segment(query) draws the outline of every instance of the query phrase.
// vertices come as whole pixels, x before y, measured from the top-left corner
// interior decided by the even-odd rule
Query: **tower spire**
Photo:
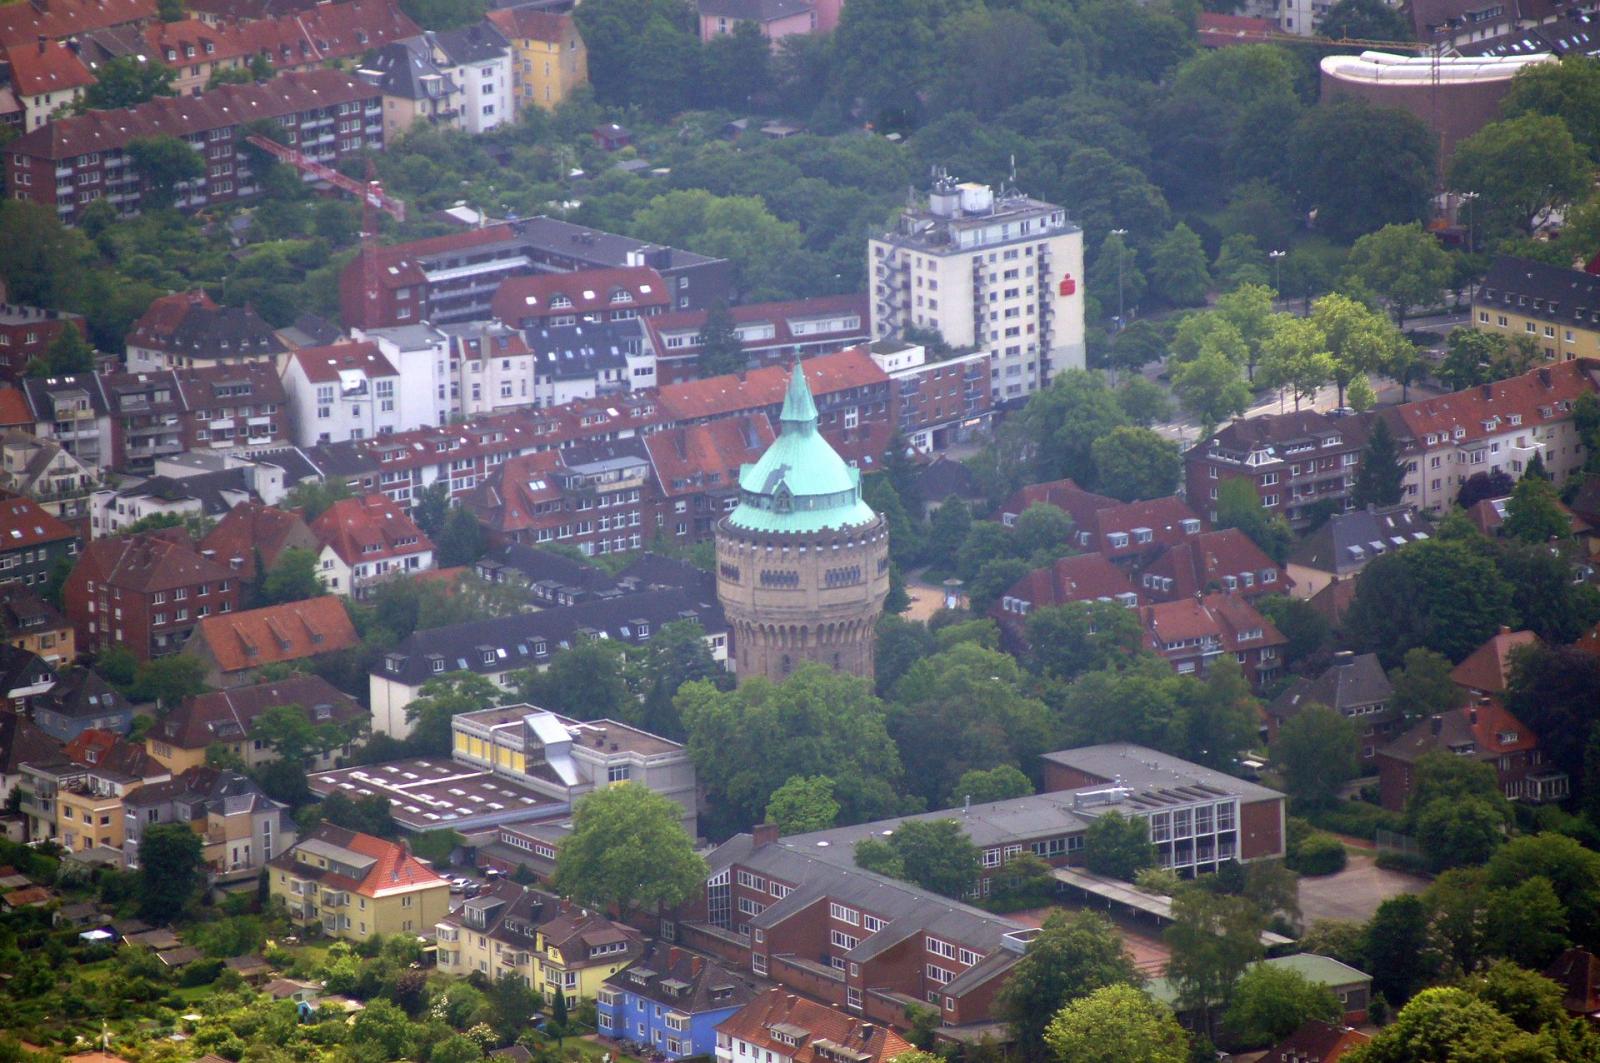
[[[815,430],[819,415],[804,373],[801,362],[797,358],[793,367],[780,417],[780,425],[786,433],[792,427],[797,430]]]

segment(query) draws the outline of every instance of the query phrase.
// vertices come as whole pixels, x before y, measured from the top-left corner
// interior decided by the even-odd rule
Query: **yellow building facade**
[[[511,43],[513,50],[513,90],[517,110],[531,105],[553,110],[578,86],[588,82],[586,47],[571,15],[515,8],[490,11],[487,17]]]
[[[396,934],[422,935],[429,933],[449,911],[449,883],[397,844],[324,823],[310,836],[269,863],[271,897],[282,900],[292,920],[303,927],[319,927],[327,935],[357,941]]]
[[[55,836],[68,851],[81,852],[100,846],[121,850],[124,842],[124,808],[121,788],[85,786],[63,787],[57,794]]]

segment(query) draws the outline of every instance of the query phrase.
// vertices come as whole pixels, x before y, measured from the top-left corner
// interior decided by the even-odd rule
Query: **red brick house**
[[[717,1059],[766,1059],[775,1063],[885,1063],[915,1049],[892,1029],[791,993],[781,988],[773,988],[748,1003],[716,1027]]]
[[[736,305],[728,310],[749,368],[782,364],[793,359],[835,352],[870,341],[868,298],[863,293],[782,302]],[[648,318],[645,323],[647,340],[656,355],[658,384],[667,385],[698,379],[704,326],[710,312],[704,309],[669,312]]]
[[[180,651],[203,618],[234,612],[239,606],[240,581],[229,567],[198,552],[180,527],[123,538],[96,539],[87,544],[62,589],[63,611],[75,626],[79,651],[93,654],[115,645],[124,645],[141,661]]]
[[[771,422],[765,416],[753,415],[655,432],[643,437],[653,473],[649,491],[656,506],[658,532],[676,541],[695,542],[710,538],[716,521],[739,500],[738,477],[742,464],[756,462],[775,438]]]
[[[1023,512],[1036,503],[1061,509],[1069,518],[1074,526],[1072,545],[1079,550],[1096,551],[1115,563],[1139,567],[1152,561],[1166,549],[1202,532],[1204,524],[1182,499],[1174,497],[1128,502],[1089,492],[1069,479],[1024,487],[1010,496],[991,518],[1011,528]]]
[[[316,551],[319,543],[298,512],[249,501],[237,505],[221,518],[199,543],[202,554],[228,567],[244,583],[254,585],[261,574],[257,570],[257,558],[269,569],[285,549],[292,547]]]
[[[1309,518],[1308,509],[1317,502],[1332,501],[1339,510],[1347,509],[1368,434],[1366,416],[1338,417],[1312,410],[1234,420],[1186,452],[1184,457],[1186,497],[1214,521],[1219,488],[1227,480],[1242,479],[1250,482],[1266,511],[1283,516],[1293,526],[1303,526]]]
[[[1348,1026],[1336,1025],[1318,1020],[1308,1020],[1287,1038],[1270,1049],[1259,1063],[1334,1063],[1355,1049],[1371,1040],[1368,1035]]]
[[[1429,753],[1440,752],[1473,758],[1494,768],[1503,794],[1510,799],[1536,803],[1559,801],[1568,797],[1570,787],[1566,773],[1547,766],[1539,749],[1538,736],[1494,699],[1483,699],[1479,703],[1422,719],[1377,753],[1381,804],[1392,811],[1403,811],[1414,786],[1416,763]]]
[[[124,212],[137,209],[143,185],[128,165],[127,145],[140,136],[170,135],[205,144],[208,174],[175,203],[182,210],[231,201],[256,192],[243,145],[245,123],[261,118],[278,119],[288,141],[328,166],[383,147],[381,92],[375,87],[334,70],[320,69],[282,74],[267,84],[225,85],[197,97],[159,97],[135,107],[60,118],[20,136],[0,149],[5,158],[6,185],[14,197],[52,208],[64,223],[73,224],[92,201],[106,197]]]
[[[1088,553],[1059,559],[1051,566],[1034,570],[1015,583],[990,610],[989,614],[1000,626],[1009,649],[1020,653],[1026,645],[1026,627],[1028,618],[1035,610],[1082,601],[1113,601],[1128,607],[1136,607],[1145,601],[1126,571],[1096,553]]]
[[[1172,664],[1179,675],[1205,675],[1210,663],[1223,653],[1232,653],[1252,686],[1259,690],[1281,672],[1283,664],[1282,650],[1289,640],[1243,598],[1225,593],[1209,593],[1202,597],[1142,606],[1139,611],[1149,648]]]
[[[1141,591],[1154,601],[1179,600],[1214,591],[1224,591],[1249,600],[1269,594],[1286,594],[1292,585],[1283,568],[1266,555],[1245,533],[1236,528],[1203,532],[1175,542],[1143,569],[1137,582]]]
[[[82,316],[61,311],[0,302],[0,379],[13,382],[23,376],[30,362],[44,357],[63,329],[71,325],[87,338],[87,329]]]

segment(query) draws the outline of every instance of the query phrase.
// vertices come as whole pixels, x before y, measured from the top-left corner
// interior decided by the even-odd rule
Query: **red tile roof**
[[[1399,406],[1386,413],[1393,424],[1397,420],[1403,436],[1425,447],[1428,435],[1436,435],[1438,443],[1452,440],[1459,445],[1511,430],[1510,416],[1520,416],[1522,425],[1532,429],[1540,425],[1561,421],[1570,417],[1569,404],[1583,394],[1594,394],[1597,388],[1591,376],[1598,363],[1586,358],[1539,367],[1521,376]],[[1456,428],[1463,430],[1460,440],[1453,440]]]
[[[296,848],[310,841],[316,841],[374,861],[359,880],[296,862],[294,848],[271,861],[272,866],[292,871],[315,873],[317,881],[339,890],[345,890],[374,898],[430,887],[448,888],[448,881],[412,855],[405,845],[324,823],[299,842]]]
[[[341,343],[322,347],[300,348],[290,356],[299,363],[307,379],[314,383],[338,383],[343,371],[356,371],[369,378],[398,376],[398,372],[380,350],[376,342],[369,341]]]
[[[1357,1030],[1316,1020],[1308,1020],[1286,1039],[1268,1051],[1259,1063],[1333,1063],[1358,1046],[1366,1043],[1372,1038]]]
[[[21,389],[13,386],[0,387],[0,427],[30,426],[36,423],[25,393]]]
[[[662,493],[668,497],[691,494],[710,489],[735,490],[737,486],[740,466],[756,462],[776,437],[770,421],[765,415],[756,414],[652,433],[643,438]]]
[[[1244,600],[1232,595],[1213,593],[1202,598],[1152,604],[1140,608],[1140,615],[1152,649],[1164,653],[1164,644],[1197,639],[1216,638],[1224,651],[1235,652],[1285,644],[1287,640],[1275,626]],[[1262,631],[1261,638],[1242,640],[1240,635],[1253,631]]]
[[[1507,690],[1511,667],[1511,655],[1515,650],[1540,643],[1536,634],[1527,630],[1512,632],[1506,627],[1501,627],[1498,632],[1458,664],[1449,675],[1457,686],[1487,694],[1502,694]]]
[[[190,640],[190,648],[208,649],[222,672],[237,672],[271,663],[303,659],[350,648],[359,644],[359,639],[341,600],[332,595],[235,613],[218,614],[201,619]]]
[[[49,43],[28,45],[13,45],[5,51],[11,67],[12,83],[19,95],[27,97],[85,87],[94,83],[96,79],[74,52],[63,43]]]
[[[89,579],[109,586],[135,591],[156,591],[231,578],[233,574],[229,568],[203,556],[195,549],[182,529],[167,529],[167,534],[151,532],[124,538],[105,538],[92,540],[85,547],[72,576],[83,575]]]
[[[756,998],[718,1026],[718,1031],[799,1063],[829,1063],[838,1058],[862,1059],[862,1063],[883,1063],[911,1050],[912,1046],[886,1024],[867,1020],[793,994],[782,988],[774,988]],[[778,1040],[772,1031],[775,1026],[793,1027],[804,1032],[797,1046]]]
[[[155,19],[158,13],[156,0],[51,0],[47,3],[32,3],[24,1],[0,7],[0,47],[31,45],[42,35],[54,41],[89,31]]]
[[[3,148],[5,153],[57,160],[88,153],[118,150],[137,137],[155,135],[185,136],[207,130],[239,126],[260,118],[274,118],[301,111],[378,97],[378,89],[335,70],[319,69],[284,73],[266,84],[226,85],[197,96],[160,97],[132,108],[100,111],[56,119],[13,140]]]
[[[215,560],[234,569],[241,579],[252,582],[256,577],[256,555],[258,551],[263,562],[270,567],[292,538],[309,547],[314,539],[299,514],[253,501],[246,501],[235,506],[200,540],[201,551],[212,551]]]
[[[792,343],[814,343],[836,337],[864,331],[869,312],[869,302],[866,294],[848,294],[789,301],[739,305],[729,308],[729,315],[736,326],[755,323],[771,324],[775,335],[770,339],[750,342],[750,346],[777,346]],[[698,354],[699,344],[687,344],[681,348],[668,348],[663,338],[667,334],[689,330],[698,331],[708,318],[708,310],[677,311],[651,316],[644,323],[659,357],[668,358]],[[839,332],[795,335],[790,323],[851,314],[859,316],[861,324],[858,328]]]
[[[159,297],[150,303],[145,312],[134,323],[126,339],[129,345],[142,347],[161,348],[167,344],[175,330],[182,324],[192,309],[216,310],[218,305],[202,290],[174,293]]]
[[[682,424],[780,405],[788,384],[789,370],[781,366],[770,366],[739,374],[733,374],[663,386],[658,393],[659,404],[669,420]],[[859,348],[808,358],[801,363],[813,394],[819,398],[850,389],[888,383],[889,378],[864,349]]]
[[[290,68],[313,65],[358,55],[393,41],[417,35],[422,30],[390,0],[350,0],[346,2],[318,4],[301,13],[216,27],[194,18],[171,23],[156,23],[145,30],[145,38],[155,59],[175,68],[197,62],[211,62],[264,55],[272,65]]]
[[[1268,593],[1284,593],[1293,585],[1283,570],[1238,528],[1192,535],[1172,545],[1141,573],[1141,586],[1154,595],[1166,599],[1187,598],[1203,591],[1225,589],[1225,577],[1233,577],[1237,585],[1230,588],[1246,598]],[[1151,582],[1156,577],[1172,580],[1171,588]],[[1246,574],[1251,582],[1246,586]]]
[[[1088,527],[1094,513],[1100,509],[1121,504],[1119,500],[1085,490],[1069,478],[1057,481],[1028,485],[1020,489],[1006,500],[990,519],[1002,522],[1007,515],[1018,517],[1031,506],[1037,504],[1051,505],[1065,512],[1078,527]]]
[[[1490,763],[1504,755],[1538,748],[1538,737],[1508,710],[1492,699],[1483,699],[1476,704],[1438,714],[1439,731],[1435,732],[1433,719],[1422,719],[1380,751],[1384,755],[1401,761],[1413,761],[1432,751],[1451,751]]]
[[[508,533],[536,527],[535,513],[540,504],[560,500],[561,492],[553,473],[564,466],[559,451],[549,450],[510,458],[499,464],[462,502],[492,531]]]
[[[249,735],[257,717],[275,706],[298,705],[316,722],[352,723],[362,718],[366,711],[356,701],[317,675],[297,675],[281,680],[188,697],[153,728],[154,736],[171,745],[186,749],[204,748],[217,741],[236,741]],[[318,719],[316,712],[322,705],[328,709],[326,719]]]
[[[543,317],[552,313],[582,314],[622,307],[645,309],[655,306],[670,306],[671,300],[665,282],[657,271],[648,267],[622,267],[511,277],[502,282],[492,298],[491,309],[494,317],[514,327],[526,317]],[[564,297],[571,306],[557,307],[552,305]],[[614,301],[619,294],[630,296],[625,301]]]
[[[1099,554],[1074,555],[1057,560],[1052,566],[1033,570],[1011,587],[1006,596],[1027,602],[1030,611],[1074,602],[1113,599],[1118,595],[1131,593],[1142,598],[1126,572]]]
[[[48,512],[30,498],[18,497],[0,501],[0,553],[76,537],[76,533],[58,518]]]
[[[113,732],[91,728],[83,731],[65,745],[65,755],[74,762],[86,766],[102,768],[143,779],[171,776],[165,768],[147,753],[143,745],[130,742]]]
[[[370,494],[363,498],[349,498],[338,500],[312,522],[311,530],[321,544],[330,549],[348,565],[425,553],[433,550],[433,543],[397,504],[382,494]]]
[[[1600,959],[1585,949],[1574,948],[1564,951],[1543,973],[1558,984],[1564,989],[1563,1007],[1571,1014],[1581,1016],[1600,1013]]]
[[[1182,500],[1174,497],[1115,504],[1097,510],[1087,527],[1094,535],[1087,543],[1081,537],[1086,528],[1079,524],[1080,544],[1098,549],[1103,554],[1112,558],[1127,556],[1178,543],[1192,533],[1185,530],[1184,522],[1189,521],[1196,531],[1203,527],[1197,514]],[[1127,534],[1128,542],[1121,546],[1114,545],[1108,537],[1117,533]],[[1151,541],[1141,543],[1138,536],[1148,530]]]
[[[485,17],[509,38],[527,39],[558,43],[577,32],[571,15],[532,9],[531,5],[491,10]]]

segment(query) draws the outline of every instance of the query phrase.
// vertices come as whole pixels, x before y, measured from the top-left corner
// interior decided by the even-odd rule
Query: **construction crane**
[[[405,205],[403,201],[386,193],[377,180],[370,179],[372,175],[369,163],[369,181],[362,182],[346,176],[326,165],[308,157],[299,151],[260,135],[251,135],[245,141],[261,149],[300,172],[314,177],[352,195],[362,202],[365,209],[381,211],[403,222],[405,218]]]

